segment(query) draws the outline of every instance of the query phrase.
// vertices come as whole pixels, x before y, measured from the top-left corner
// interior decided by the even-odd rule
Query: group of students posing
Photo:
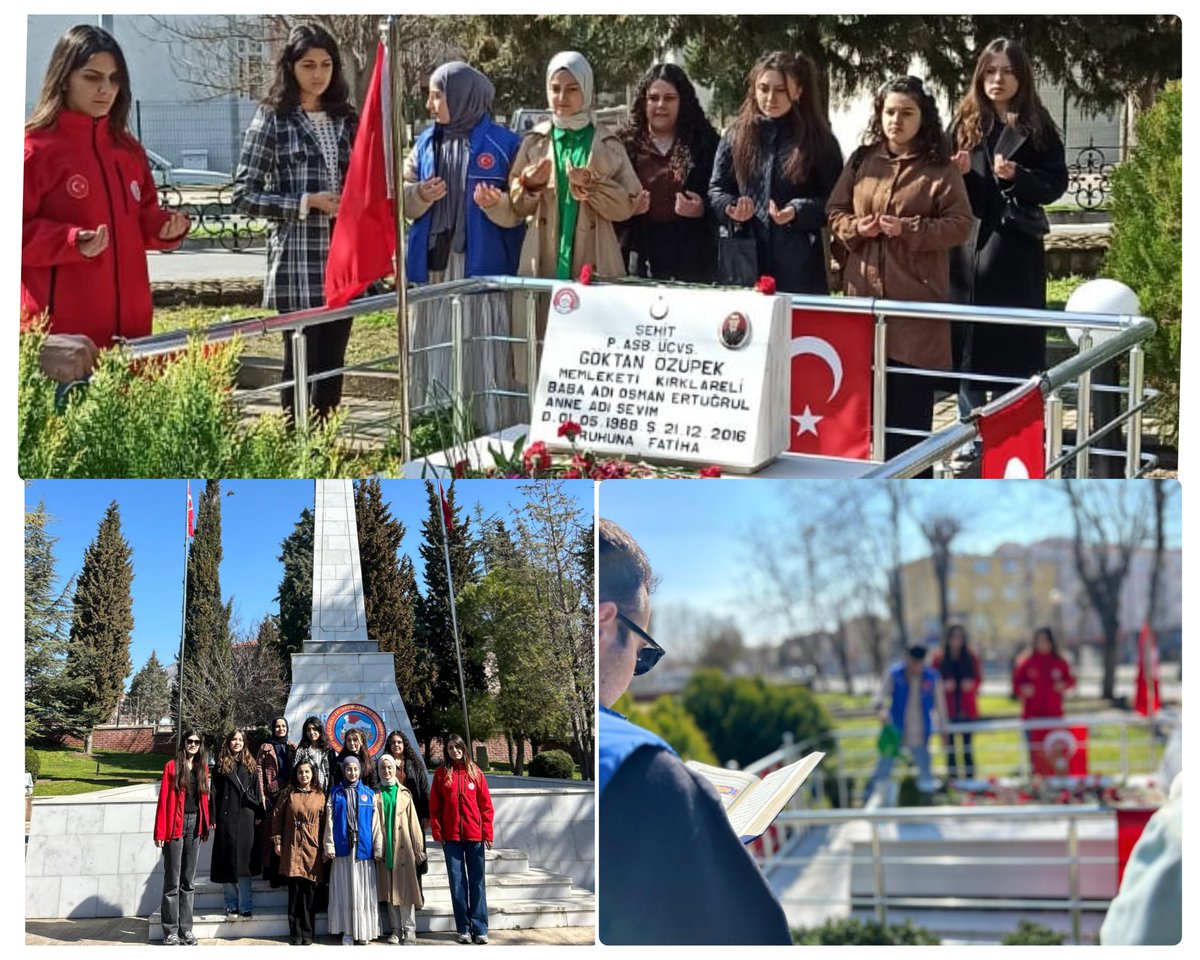
[[[253,916],[252,879],[260,875],[287,889],[290,944],[313,944],[316,912],[327,912],[329,934],[341,934],[343,945],[362,944],[381,936],[381,905],[386,905],[390,925],[389,944],[411,943],[416,939],[415,911],[424,905],[423,878],[428,869],[425,829],[443,846],[459,943],[488,943],[488,919],[484,875],[484,851],[493,841],[493,809],[486,780],[467,754],[462,738],[447,737],[444,762],[429,783],[423,764],[402,732],[391,731],[377,759],[373,759],[361,728],[348,729],[340,753],[328,746],[318,717],[306,719],[300,744],[289,742],[287,720],[274,720],[272,737],[253,754],[241,729],[225,737],[210,771],[202,735],[193,729],[185,734],[176,757],[165,765],[155,821],[154,843],[164,851],[164,879],[161,914],[165,944],[193,945],[194,882],[200,843],[214,837],[209,879],[223,886],[227,922]]]
[[[770,274],[781,292],[828,294],[822,228],[842,244],[843,289],[848,295],[1009,307],[1045,307],[1044,205],[1059,197],[1068,185],[1063,143],[1036,90],[1030,61],[1018,44],[1001,38],[985,46],[947,134],[924,82],[912,76],[885,81],[877,90],[862,142],[846,163],[829,125],[816,69],[806,56],[776,51],[753,64],[741,110],[722,136],[711,126],[683,69],[665,62],[653,66],[640,81],[627,123],[614,131],[595,121],[592,67],[577,51],[557,53],[545,70],[550,120],[521,136],[492,121],[493,85],[479,70],[457,60],[437,68],[429,79],[430,125],[407,156],[403,203],[409,220],[406,275],[415,284],[492,274],[574,279],[586,263],[597,277],[635,275],[665,281],[749,283]],[[26,128],[22,302],[26,317],[49,311],[52,332],[85,333],[101,345],[150,332],[151,313],[144,250],[173,246],[187,230],[186,219],[161,213],[142,150],[128,133],[129,81],[121,50],[104,30],[80,25],[59,40],[39,102]],[[357,124],[336,41],[318,26],[296,26],[277,58],[272,87],[246,134],[231,199],[234,209],[269,221],[264,306],[290,312],[322,305],[325,263]],[[888,328],[887,426],[917,432],[930,428],[936,378],[903,374],[905,366],[1025,377],[1044,367],[1044,333],[1040,328],[966,324],[953,346],[948,321],[895,318]],[[465,360],[468,394],[512,387],[518,367],[504,338],[513,332],[506,296],[467,298],[475,347]],[[416,405],[447,396],[451,360],[446,351],[420,349],[449,340],[449,304],[435,301],[413,310],[411,391]],[[309,375],[341,367],[351,323],[346,319],[308,329]],[[310,399],[319,416],[338,406],[342,380],[335,376],[314,382]],[[888,433],[887,457],[917,442],[917,433]],[[479,421],[492,428],[502,416],[485,408]],[[979,385],[964,391],[964,404],[979,402]]]

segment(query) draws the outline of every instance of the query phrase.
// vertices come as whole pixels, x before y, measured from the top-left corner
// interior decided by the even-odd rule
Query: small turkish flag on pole
[[[443,517],[444,529],[448,532],[453,531],[454,528],[451,509],[445,496],[440,479],[439,479],[438,484],[439,495]]]
[[[875,319],[870,315],[798,308],[792,312],[789,452],[869,460],[871,437],[872,363]]]
[[[187,532],[187,537],[190,539],[194,537],[194,512],[193,501],[190,486],[190,479],[187,483],[187,506],[186,510]]]
[[[981,475],[983,479],[1045,479],[1045,450],[1044,403],[1038,381],[1034,380],[1024,386],[1017,398],[990,412],[986,407],[978,423],[982,442]]]
[[[1151,716],[1157,713],[1161,707],[1159,680],[1159,662],[1156,638],[1148,623],[1140,631],[1138,647],[1138,665],[1136,681],[1135,706],[1136,712],[1144,716]]]

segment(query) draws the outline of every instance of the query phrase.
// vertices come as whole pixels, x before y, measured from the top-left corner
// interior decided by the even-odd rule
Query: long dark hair
[[[343,73],[339,49],[332,36],[321,27],[311,24],[300,24],[292,29],[284,46],[277,57],[273,83],[263,103],[282,115],[292,113],[300,107],[300,90],[294,74],[295,64],[313,49],[324,50],[331,58],[333,67],[329,85],[321,96],[321,108],[332,117],[353,115],[354,109],[349,99],[349,88]]]
[[[307,731],[311,726],[317,729],[319,736],[315,746],[321,750],[326,750],[328,745],[323,726],[316,715],[307,717],[303,724],[302,728],[299,746],[307,746],[310,742],[307,737]]]
[[[1033,641],[1031,653],[1035,654],[1038,652],[1037,647],[1037,640],[1039,636],[1044,635],[1051,645],[1051,654],[1059,657],[1059,653],[1056,640],[1052,630],[1049,626],[1043,626],[1034,630],[1033,637]]]
[[[950,676],[955,674],[951,662],[956,661],[959,666],[961,675],[970,677],[974,676],[974,660],[970,651],[968,634],[964,625],[960,623],[955,622],[947,625],[945,629],[939,667],[942,676]],[[951,651],[950,640],[956,632],[961,638],[962,644],[957,656]]]
[[[977,60],[970,88],[959,105],[952,124],[957,148],[971,150],[986,138],[996,121],[996,115],[986,94],[984,83],[985,71],[992,56],[1001,53],[1008,57],[1018,88],[1006,116],[1006,122],[1030,139],[1036,145],[1041,145],[1051,133],[1057,133],[1057,126],[1038,96],[1031,62],[1021,46],[1008,38],[998,38],[985,46]]]
[[[355,755],[360,762],[360,777],[366,785],[373,787],[377,781],[368,743],[368,738],[365,731],[359,727],[353,726],[346,729],[342,736],[343,748],[338,758],[339,764],[348,755]],[[357,751],[351,749],[348,744],[351,734],[357,734],[363,746]]]
[[[881,115],[887,95],[895,93],[908,96],[917,104],[921,117],[920,127],[910,146],[912,152],[933,163],[946,164],[949,157],[948,146],[941,123],[936,101],[926,90],[922,80],[912,75],[886,81],[878,89],[874,100],[872,116],[863,140],[864,145],[871,146],[885,142],[887,138],[883,130]]]
[[[216,768],[223,775],[228,776],[232,771],[235,765],[240,762],[252,777],[257,773],[257,765],[248,745],[249,741],[244,731],[233,729],[224,739],[218,754]],[[240,754],[233,754],[231,747],[232,738],[238,733],[242,733],[243,739],[243,746]]]
[[[122,50],[113,36],[97,26],[81,24],[70,28],[57,40],[47,67],[38,101],[25,127],[26,131],[54,128],[59,114],[66,106],[66,92],[70,74],[83,66],[93,56],[99,53],[112,54],[118,68],[116,97],[108,114],[109,133],[114,142],[132,141],[127,129],[128,117],[132,100],[128,68]]]
[[[291,773],[289,789],[294,790],[300,790],[300,785],[297,775],[297,771],[300,766],[308,766],[312,775],[310,782],[310,789],[314,789],[320,791],[320,786],[318,772],[312,761],[308,759],[300,759],[293,765]]]
[[[783,174],[794,184],[802,183],[828,152],[838,149],[823,111],[819,80],[815,66],[807,56],[789,52],[774,52],[761,57],[753,66],[747,75],[747,94],[729,133],[736,176],[740,184],[750,183],[761,164],[759,123],[762,118],[755,95],[757,81],[764,72],[772,70],[779,72],[786,80],[790,78],[799,86],[800,94],[780,121],[790,133],[793,148],[784,166]]]
[[[669,156],[670,166],[684,178],[696,158],[713,152],[719,137],[700,105],[694,86],[681,67],[670,63],[658,63],[651,67],[640,80],[628,120],[617,132],[632,160],[638,153],[648,150],[650,145],[650,134],[646,103],[650,85],[660,80],[670,84],[679,95],[679,109],[676,125],[676,137]]]
[[[188,767],[186,749],[186,741],[193,736],[201,741],[195,757],[192,761],[192,769],[196,778],[198,793],[205,796],[210,793],[208,758],[203,735],[199,730],[192,728],[185,732],[179,743],[179,747],[174,760],[175,766],[174,789],[180,791],[186,789],[186,778],[188,774]]]
[[[479,777],[479,769],[471,757],[463,738],[455,733],[445,737],[445,759],[448,766],[453,765],[448,753],[450,747],[455,745],[462,753],[463,761],[469,777],[474,780]]]

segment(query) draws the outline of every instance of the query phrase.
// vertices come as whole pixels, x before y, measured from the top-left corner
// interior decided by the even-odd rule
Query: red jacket
[[[973,666],[973,677],[962,679],[961,683],[952,675],[948,675],[942,672],[943,651],[939,650],[934,653],[931,664],[933,670],[942,676],[948,716],[950,720],[977,720],[979,716],[977,698],[982,679],[981,665],[973,650],[967,649],[967,653]]]
[[[468,776],[465,765],[446,765],[435,771],[430,794],[430,813],[432,834],[435,841],[491,842],[493,838],[493,808],[486,780],[480,772],[473,779]]]
[[[132,338],[150,334],[153,312],[145,250],[170,249],[181,241],[162,242],[157,235],[171,215],[159,207],[155,184],[143,150],[131,137],[118,144],[109,136],[108,119],[62,110],[55,127],[25,133],[21,283],[21,321],[23,329],[44,312],[49,312],[51,332],[88,335],[100,347],[110,346],[116,337]],[[78,250],[80,230],[93,230],[103,223],[109,228],[109,247],[90,260]]]
[[[176,767],[174,758],[165,765],[155,818],[154,837],[155,842],[180,838],[182,834],[186,796],[184,790],[176,790],[174,783]],[[206,838],[211,826],[208,794],[200,794],[198,798],[198,831],[201,836]]]
[[[1023,700],[1023,718],[1063,717],[1063,692],[1075,685],[1075,679],[1066,660],[1054,653],[1044,654],[1034,652],[1018,664],[1013,675],[1013,689]],[[1027,684],[1032,685],[1033,691],[1031,696],[1022,696],[1021,687]],[[1055,690],[1055,684],[1062,685],[1062,690]]]

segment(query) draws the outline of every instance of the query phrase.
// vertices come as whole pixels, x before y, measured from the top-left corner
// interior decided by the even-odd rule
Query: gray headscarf
[[[342,785],[346,800],[347,833],[351,857],[355,856],[355,850],[358,840],[358,790],[362,785],[361,779],[351,784],[347,779]],[[351,753],[341,761],[343,772],[352,765],[358,768],[361,778],[361,761]]]
[[[551,120],[555,127],[573,130],[579,130],[595,122],[592,110],[594,95],[594,82],[592,69],[583,55],[575,51],[564,51],[555,55],[548,65],[546,74],[547,96],[549,100],[549,84],[554,74],[560,70],[565,70],[571,74],[580,85],[583,96],[583,105],[580,112],[570,117],[561,118],[552,113]]]
[[[433,206],[429,246],[435,245],[437,235],[452,231],[452,250],[460,254],[465,248],[465,217],[466,181],[470,160],[468,136],[478,122],[490,113],[494,96],[494,88],[490,80],[476,69],[461,61],[453,61],[440,66],[431,76],[430,85],[443,92],[450,118],[447,124],[437,124],[434,139],[436,154],[434,168],[447,185],[447,195]]]

